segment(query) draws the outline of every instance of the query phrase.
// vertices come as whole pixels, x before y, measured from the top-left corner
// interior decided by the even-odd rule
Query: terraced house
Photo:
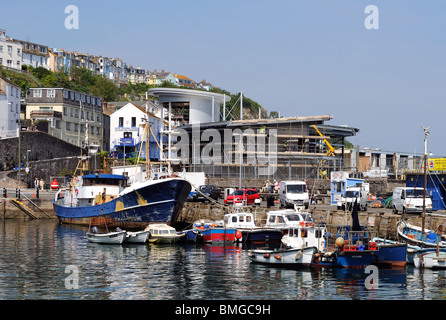
[[[84,147],[94,145],[103,146],[103,124],[102,99],[98,97],[62,88],[29,88],[26,94],[26,119],[31,119],[33,124],[40,122],[45,122],[48,126],[40,126],[41,130],[45,130],[49,134],[77,146]]]

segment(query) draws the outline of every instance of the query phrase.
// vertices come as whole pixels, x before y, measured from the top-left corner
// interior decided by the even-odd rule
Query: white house
[[[8,80],[2,77],[0,72],[0,138],[18,137],[20,113],[20,103],[21,89],[13,84]]]
[[[21,70],[22,62],[22,45],[18,43],[12,41],[7,38],[5,30],[0,30],[0,65],[6,67],[13,69]]]
[[[159,143],[161,126],[161,119],[143,107],[132,103],[128,103],[110,115],[110,145],[111,151],[118,155],[121,158],[124,153],[127,154],[127,158],[132,156],[128,154],[133,152],[136,157],[141,147],[141,157],[146,159],[145,146],[146,138],[144,132],[145,121],[148,121],[154,134]],[[160,159],[160,151],[155,140],[149,132],[149,150],[151,159]]]
[[[29,42],[30,41],[23,41],[15,39],[12,39],[13,42],[22,46],[22,61],[21,59],[23,65],[30,65],[34,67],[34,68],[41,67],[48,69],[50,69],[49,62],[49,53],[48,46],[43,45]]]

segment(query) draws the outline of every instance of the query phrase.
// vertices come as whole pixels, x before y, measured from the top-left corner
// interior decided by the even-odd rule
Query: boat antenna
[[[423,191],[423,202],[422,223],[422,235],[424,238],[425,234],[425,224],[426,200],[426,195],[427,165],[427,138],[429,134],[429,131],[430,127],[423,127],[425,137],[424,138],[424,147],[423,164],[424,170]]]

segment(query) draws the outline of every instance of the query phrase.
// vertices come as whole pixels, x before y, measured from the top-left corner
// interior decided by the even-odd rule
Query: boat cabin
[[[325,249],[325,239],[326,227],[290,227],[285,230],[286,234],[282,238],[282,242],[285,246],[296,248],[315,247],[321,251]]]
[[[236,228],[256,228],[256,224],[255,224],[253,215],[251,213],[243,212],[236,212],[234,213],[230,213],[225,215],[224,218],[224,223],[225,227]]]
[[[71,185],[71,187],[63,190],[61,189],[57,195],[56,193],[56,201],[62,202],[62,205],[75,206],[91,206],[104,203],[113,200],[127,185],[128,177],[122,175],[106,174],[91,174],[89,175],[85,175],[79,178],[73,178]]]

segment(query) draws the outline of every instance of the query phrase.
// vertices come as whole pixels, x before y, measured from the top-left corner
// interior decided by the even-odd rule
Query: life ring
[[[300,250],[296,253],[295,258],[296,262],[298,260],[302,257],[303,253],[302,250]]]

